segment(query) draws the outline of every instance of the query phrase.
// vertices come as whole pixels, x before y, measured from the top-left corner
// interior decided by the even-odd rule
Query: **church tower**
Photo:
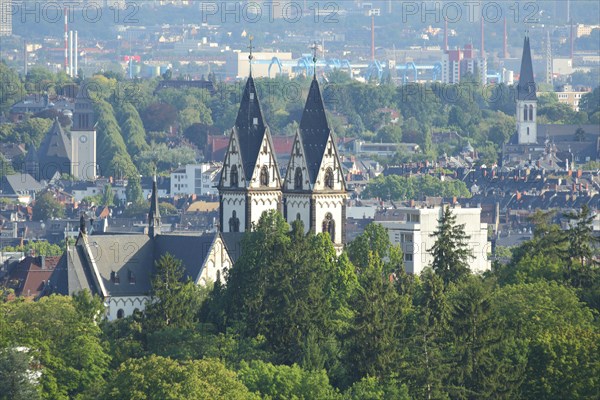
[[[161,234],[161,220],[159,208],[159,204],[157,184],[156,176],[154,176],[151,195],[150,204],[150,208],[148,216],[148,236],[151,238]]]
[[[74,178],[82,180],[96,180],[96,135],[93,102],[90,97],[85,83],[82,83],[75,99],[72,125],[71,132],[71,156],[72,160],[71,169],[71,174]]]
[[[289,224],[298,219],[302,221],[306,231],[317,233],[328,232],[337,251],[341,252],[345,239],[346,202],[347,194],[341,163],[338,155],[334,134],[328,122],[318,81],[315,73],[311,85],[299,128],[296,134],[290,159],[283,187],[284,214]]]
[[[220,207],[220,232],[245,232],[251,230],[253,224],[257,223],[264,212],[272,210],[279,210],[281,202],[281,178],[275,155],[270,131],[263,118],[251,69],[250,74],[245,86],[235,124],[231,132],[229,146],[226,153],[219,185]],[[252,60],[252,46],[250,45],[250,61]]]
[[[529,37],[527,35],[524,40],[523,52],[521,66],[519,81],[517,85],[516,116],[517,126],[518,144],[524,144],[537,143],[537,106],[536,85],[534,79],[531,54]]]

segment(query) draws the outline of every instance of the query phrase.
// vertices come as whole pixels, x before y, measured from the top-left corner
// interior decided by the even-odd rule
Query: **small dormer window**
[[[136,282],[136,278],[134,273],[130,270],[128,272],[128,278],[129,284],[134,285]]]
[[[117,272],[113,271],[111,273],[111,279],[112,283],[116,285],[120,284],[120,278]]]
[[[255,98],[255,94],[251,92],[249,95],[250,96],[250,100],[254,100]]]
[[[253,119],[253,125],[256,126],[258,125],[258,119],[259,118],[255,117]]]

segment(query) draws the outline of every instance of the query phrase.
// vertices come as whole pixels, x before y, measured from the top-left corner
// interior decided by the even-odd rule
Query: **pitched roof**
[[[237,130],[241,155],[244,165],[245,178],[247,182],[251,181],[254,170],[253,168],[256,163],[262,142],[267,129],[263,117],[254,81],[251,75],[246,83],[235,124]]]
[[[66,135],[61,126],[57,117],[52,126],[45,136],[40,147],[40,158],[56,157],[70,160],[71,148],[71,144],[70,140]]]
[[[160,235],[156,237],[155,242],[154,256],[156,261],[165,254],[169,253],[182,262],[188,276],[194,280],[198,278],[207,256],[215,239],[215,234],[193,236],[189,235]]]
[[[331,131],[328,122],[321,93],[317,79],[316,78],[312,81],[300,124],[300,133],[310,180],[313,185],[316,181],[318,173]]]
[[[11,270],[6,278],[7,281],[16,282],[15,292],[17,296],[31,296],[36,297],[46,289],[45,283],[51,276],[61,256],[50,256],[32,257],[28,256],[20,262]]]
[[[44,186],[37,181],[36,181],[34,177],[29,174],[25,173],[20,173],[18,174],[8,175],[1,177],[1,183],[0,188],[3,194],[7,194],[8,195],[24,193],[37,192],[43,190]]]
[[[517,100],[537,100],[536,93],[532,62],[530,44],[529,38],[527,35],[524,40],[523,52],[522,57],[519,81],[517,87]]]

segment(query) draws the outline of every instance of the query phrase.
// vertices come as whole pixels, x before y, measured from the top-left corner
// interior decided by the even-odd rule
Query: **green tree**
[[[402,139],[402,130],[399,125],[389,124],[380,129],[377,133],[377,138],[376,136],[377,141],[387,143],[401,143]]]
[[[152,279],[151,301],[146,308],[147,319],[149,326],[154,329],[170,326],[188,328],[194,325],[198,320],[198,315],[202,301],[202,297],[198,288],[189,278],[185,279],[185,271],[181,261],[173,257],[170,253],[166,253],[155,263],[156,271]]]
[[[472,275],[455,285],[451,285],[449,294],[450,314],[450,325],[452,342],[451,355],[451,366],[448,383],[450,397],[464,399],[496,398],[500,396],[511,398],[517,397],[527,361],[525,344],[523,340],[510,334],[504,335],[505,329],[503,321],[495,318],[492,312],[492,297],[494,290],[493,281],[483,281],[481,277]]]
[[[128,180],[126,188],[126,195],[127,201],[136,204],[140,204],[146,201],[143,196],[143,192],[141,186],[141,180],[139,175],[132,175]]]
[[[431,252],[433,257],[432,268],[435,273],[441,276],[445,284],[458,281],[469,274],[469,261],[472,256],[472,253],[468,246],[469,236],[464,233],[464,224],[456,224],[456,216],[452,213],[451,208],[447,206],[438,222],[438,229],[430,236],[435,237],[435,242],[432,248],[427,250]]]
[[[344,394],[344,399],[353,400],[407,400],[411,399],[406,385],[401,385],[395,380],[380,380],[374,377],[367,376],[354,383]]]
[[[371,376],[383,380],[393,377],[404,348],[400,346],[399,341],[406,324],[407,316],[410,310],[410,297],[399,294],[394,277],[384,272],[383,263],[377,254],[371,252],[369,256],[368,265],[360,265],[359,286],[351,303],[355,313],[347,341],[348,347],[347,351],[348,367],[353,378],[357,380],[367,376]]]
[[[50,192],[46,192],[40,196],[36,198],[33,208],[33,219],[39,221],[45,221],[50,219],[59,218],[63,218],[65,214],[63,205],[59,201],[55,199],[53,194]]]
[[[235,372],[229,370],[218,360],[209,359],[180,362],[166,358],[152,355],[139,359],[130,359],[121,365],[107,386],[104,397],[106,399],[121,399],[162,400],[166,399],[179,400],[195,399],[202,400],[258,399],[258,396],[251,394],[248,390],[237,378]]]
[[[27,351],[7,348],[0,350],[0,400],[33,400],[41,398],[37,390],[30,365],[31,361],[31,357]]]
[[[522,397],[527,398],[550,398],[573,399],[578,398],[585,399],[598,398],[599,394],[600,377],[600,335],[597,329],[583,329],[576,326],[568,326],[563,329],[553,329],[544,333],[533,339],[529,347],[529,354],[522,391]]]
[[[410,377],[411,393],[419,398],[432,398],[441,399],[447,397],[447,390],[445,386],[450,370],[450,360],[448,353],[450,348],[449,333],[450,307],[442,278],[427,267],[421,274],[419,287],[413,299],[417,309],[412,321],[410,343],[412,344],[407,366],[406,375]]]
[[[91,398],[97,397],[97,393],[105,384],[104,377],[107,372],[110,359],[105,350],[99,326],[80,305],[76,305],[72,298],[54,295],[42,298],[36,302],[16,302],[0,304],[0,314],[5,315],[4,323],[12,328],[0,331],[0,343],[13,347],[22,346],[30,349],[30,354],[42,366],[42,373],[39,382],[42,398],[65,399],[80,396]]]
[[[100,204],[104,206],[105,206],[109,207],[114,205],[114,201],[115,195],[113,192],[111,184],[107,184],[104,189],[104,190]]]
[[[593,247],[599,241],[593,232],[593,223],[594,217],[587,205],[583,205],[580,211],[566,213],[564,216],[572,222],[567,232],[567,239],[569,244],[568,251],[569,259],[567,263],[568,270],[566,271],[567,279],[576,287],[589,284],[592,273],[591,269],[593,265]]]
[[[247,363],[243,361],[238,372],[238,379],[252,392],[259,393],[262,398],[274,399],[323,400],[330,400],[341,399],[339,393],[330,385],[328,377],[324,370],[316,371],[310,371],[304,370],[297,365],[288,366],[282,365],[278,366],[258,360]]]
[[[385,271],[389,273],[403,271],[404,267],[403,262],[403,254],[400,245],[392,245],[387,229],[380,224],[376,223],[371,223],[365,228],[364,232],[360,235],[347,246],[347,251],[350,261],[358,267],[368,265],[369,261],[370,253],[375,254],[384,261]]]

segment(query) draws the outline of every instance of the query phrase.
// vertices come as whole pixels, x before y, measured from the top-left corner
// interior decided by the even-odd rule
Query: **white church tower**
[[[93,102],[89,95],[85,82],[82,82],[75,100],[71,133],[71,174],[75,179],[84,180],[95,180],[97,175],[96,152],[96,140],[95,115],[93,107]]]
[[[218,187],[220,199],[220,232],[244,232],[252,230],[252,225],[257,223],[264,212],[271,210],[280,210],[281,198],[281,179],[269,128],[264,122],[254,81],[250,70],[250,75],[246,83],[235,124],[231,132],[229,145],[224,161],[220,182]],[[252,60],[252,46],[250,45],[250,61]]]
[[[317,233],[328,232],[337,251],[341,252],[345,239],[345,225],[347,192],[342,169],[336,146],[334,134],[328,122],[318,81],[315,74],[313,78],[299,128],[296,134],[291,156],[283,185],[283,200],[284,214],[288,223],[292,223],[296,220],[302,220],[306,232],[310,231]],[[312,60],[316,62],[316,57]]]
[[[526,144],[537,143],[537,106],[536,85],[534,79],[529,37],[527,35],[524,40],[524,44],[519,81],[517,85],[516,116],[518,140],[518,144]]]

